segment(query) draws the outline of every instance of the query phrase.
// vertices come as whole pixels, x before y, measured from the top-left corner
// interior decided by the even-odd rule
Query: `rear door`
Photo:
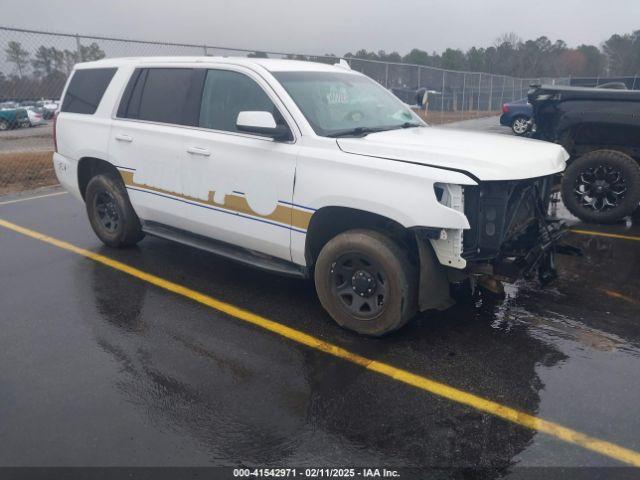
[[[112,127],[109,149],[110,160],[120,171],[137,214],[146,221],[153,221],[179,228],[187,228],[186,208],[181,175],[185,126],[195,123],[194,115],[190,111],[189,96],[192,86],[194,68],[155,67],[136,69],[125,91]]]
[[[292,120],[266,81],[250,70],[238,66],[226,65],[213,69],[203,69],[202,99],[199,111],[198,128],[186,130],[183,158],[183,186],[188,195],[198,199],[198,205],[188,208],[188,216],[192,224],[189,230],[239,246],[291,261],[290,238],[293,229],[305,233],[296,223],[305,223],[294,215],[292,201],[296,162],[298,150]],[[239,131],[235,125],[240,111],[267,111],[273,114],[277,122],[286,124],[292,132],[291,139],[284,141],[275,141],[271,138]]]

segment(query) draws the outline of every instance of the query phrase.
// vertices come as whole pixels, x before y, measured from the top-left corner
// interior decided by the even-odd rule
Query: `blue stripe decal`
[[[292,206],[314,212],[316,211],[316,209],[309,207],[304,206],[297,204],[284,201],[280,200],[278,200],[278,202],[287,205]]]
[[[279,203],[286,205],[295,207],[313,212],[317,210],[310,207],[303,206],[298,204],[292,203],[286,201],[278,200],[278,204]],[[234,190],[232,193],[245,196],[245,192],[236,191]]]
[[[260,222],[275,226],[300,233],[306,233],[306,231],[289,226],[276,223],[266,220],[253,217],[238,213],[217,208],[202,204],[196,203],[162,194],[133,187],[127,186],[127,189],[154,195],[199,207],[219,212],[241,217],[246,219]]]

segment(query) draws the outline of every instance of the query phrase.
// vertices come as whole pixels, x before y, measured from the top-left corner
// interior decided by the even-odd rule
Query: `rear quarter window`
[[[65,112],[85,114],[94,114],[103,96],[117,69],[115,68],[105,68],[101,69],[91,69],[75,70],[68,87],[60,111]]]

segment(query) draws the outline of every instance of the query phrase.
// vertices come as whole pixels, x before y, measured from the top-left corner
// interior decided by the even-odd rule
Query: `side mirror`
[[[239,131],[261,135],[273,138],[275,140],[287,140],[291,138],[289,128],[285,125],[278,125],[275,120],[273,114],[267,111],[241,111],[238,115],[236,125]]]

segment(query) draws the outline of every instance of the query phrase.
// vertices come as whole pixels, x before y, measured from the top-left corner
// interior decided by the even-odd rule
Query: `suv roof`
[[[98,68],[115,67],[127,65],[149,64],[156,63],[162,64],[173,63],[177,64],[188,63],[199,63],[210,65],[231,64],[252,67],[259,66],[269,71],[322,71],[347,72],[352,71],[343,67],[316,62],[282,59],[274,59],[239,57],[203,56],[190,57],[188,56],[172,56],[170,57],[128,57],[104,59],[92,62],[88,62],[76,64],[76,69]],[[341,59],[336,58],[336,62]]]
[[[545,92],[549,93],[562,95],[562,100],[577,99],[589,99],[596,98],[610,100],[625,100],[636,101],[640,100],[640,90],[627,90],[587,87],[551,85],[544,85],[540,86],[534,85],[530,91],[528,97],[530,101],[535,101],[537,95]]]

